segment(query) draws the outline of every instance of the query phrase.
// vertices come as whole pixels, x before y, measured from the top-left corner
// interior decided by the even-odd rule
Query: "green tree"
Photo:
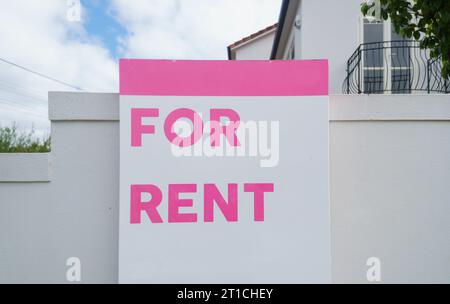
[[[409,39],[413,38],[420,42],[420,47],[424,49],[430,49],[430,56],[433,58],[441,58],[443,66],[442,73],[445,78],[449,78],[450,74],[450,0],[371,0],[361,4],[361,10],[364,16],[380,17],[386,21],[389,17],[397,32],[401,35]]]
[[[27,132],[19,132],[15,124],[10,127],[0,127],[0,153],[42,153],[50,151],[50,136],[46,137],[42,139],[37,138],[34,134],[34,130]]]

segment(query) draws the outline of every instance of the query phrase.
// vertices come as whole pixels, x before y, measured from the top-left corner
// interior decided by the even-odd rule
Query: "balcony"
[[[434,59],[430,58],[429,51],[421,49],[418,42],[406,40],[400,40],[398,41],[389,41],[361,44],[347,62],[347,76],[344,81],[342,89],[344,94],[390,94],[437,93],[445,94],[450,93],[450,80],[443,78],[441,72],[442,64],[440,59]]]

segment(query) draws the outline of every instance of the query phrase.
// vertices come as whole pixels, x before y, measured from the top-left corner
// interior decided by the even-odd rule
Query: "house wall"
[[[275,35],[275,30],[261,37],[239,47],[234,50],[236,54],[236,60],[269,60],[271,52]]]
[[[329,0],[290,0],[298,1],[298,5],[291,5],[290,8],[296,9],[297,13],[288,13],[289,24],[282,30],[287,32],[280,41],[279,49],[282,50],[282,58],[287,59],[291,43],[295,43],[295,59],[329,59],[330,87],[330,94],[341,94],[343,82],[346,76],[347,61],[360,44],[361,18],[360,6],[362,0],[347,0],[343,1]],[[246,60],[259,59],[269,59],[274,40],[274,34],[261,41],[256,40],[245,45],[239,52],[236,59]],[[297,15],[300,19],[300,27],[293,26]]]
[[[450,99],[443,95],[424,96],[410,95],[384,96],[355,96],[333,95],[330,102],[330,151],[332,263],[333,282],[366,283],[367,259],[373,256],[380,258],[383,283],[407,282],[412,283],[450,283],[450,186],[450,140]],[[0,283],[66,283],[67,258],[75,256],[82,260],[82,283],[116,283],[118,278],[119,140],[119,96],[115,94],[67,93],[51,93],[49,97],[52,126],[52,153],[40,155],[0,155]]]
[[[343,1],[329,0],[301,0],[301,5],[299,6],[298,13],[301,17],[301,30],[293,29],[296,33],[297,49],[299,46],[296,59],[329,59],[330,87],[330,94],[338,94],[342,93],[342,84],[346,76],[346,67],[347,61],[360,43],[359,38],[359,33],[360,27],[359,22],[361,14],[360,11],[361,0],[347,0]]]

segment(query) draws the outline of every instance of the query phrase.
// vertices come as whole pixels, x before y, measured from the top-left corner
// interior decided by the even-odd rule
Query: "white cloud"
[[[231,43],[276,22],[282,0],[110,0],[109,10],[126,29],[127,35],[118,38],[119,52],[124,57],[188,59],[226,59],[226,46]],[[99,41],[98,37],[92,37],[85,30],[82,22],[70,22],[67,18],[67,0],[0,0],[0,57],[9,60],[89,91],[118,91],[118,78],[117,61]],[[47,118],[47,91],[70,90],[70,88],[54,83],[32,74],[0,62],[0,125],[7,125],[16,120],[23,128],[28,128],[32,125],[42,133],[48,131],[49,123]],[[95,18],[95,14],[88,12],[89,18]]]
[[[123,55],[127,57],[177,59],[226,59],[226,46],[243,37],[259,30],[276,22],[281,4],[281,0],[155,0],[151,1],[141,0],[130,1],[126,0],[112,0],[112,11],[128,31],[129,35],[121,40]]]
[[[68,21],[67,16],[68,7],[66,1],[56,0],[41,0],[37,1],[21,0],[0,0],[0,57],[87,90],[98,91],[118,91],[118,74],[116,61],[109,55],[108,50],[103,47],[85,32],[82,23]],[[62,90],[66,91],[72,89],[47,80],[4,63],[0,61],[0,125],[10,125],[14,120],[23,128],[28,128],[32,125],[40,131],[48,129],[49,125],[47,117],[47,91]]]

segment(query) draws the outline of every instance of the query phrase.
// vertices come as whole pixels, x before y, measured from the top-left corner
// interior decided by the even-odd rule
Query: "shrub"
[[[50,151],[51,137],[47,136],[41,139],[36,137],[33,129],[30,131],[24,131],[22,132],[17,130],[17,126],[14,124],[10,127],[0,127],[0,153],[44,153]]]

